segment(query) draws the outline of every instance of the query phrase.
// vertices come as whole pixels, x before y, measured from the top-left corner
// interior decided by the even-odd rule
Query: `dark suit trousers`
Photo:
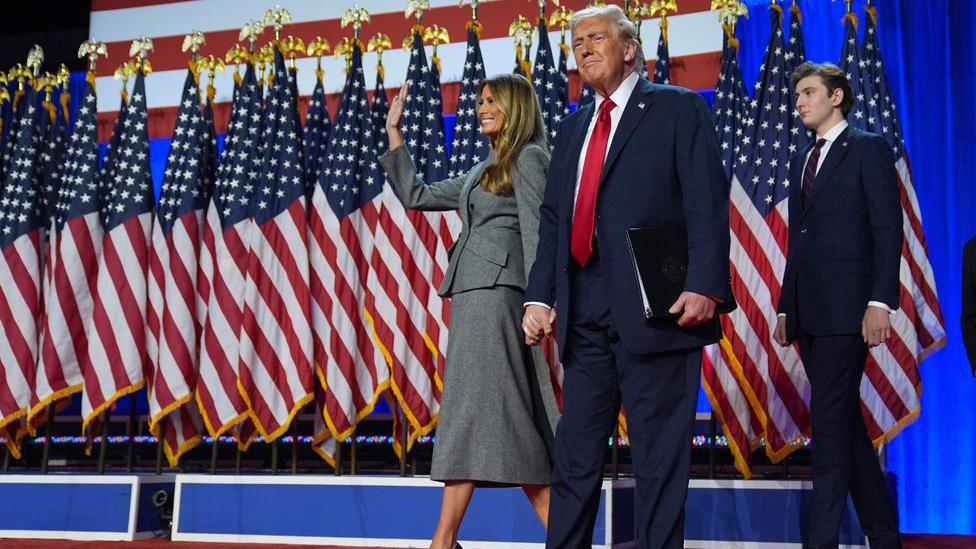
[[[868,437],[861,410],[859,389],[868,349],[860,335],[809,336],[801,328],[798,332],[799,351],[811,386],[812,452],[813,489],[809,532],[804,548],[824,549],[838,547],[839,528],[849,491],[862,528],[870,540],[872,549],[901,548],[897,515],[875,452]]]
[[[608,293],[599,258],[592,258],[585,267],[573,274],[572,318],[567,319],[567,345],[564,364],[563,413],[557,428],[547,544],[547,548],[579,548],[591,546],[606,453],[620,403],[626,412],[637,491],[637,547],[642,548],[681,548],[684,536],[684,506],[687,494],[691,450],[690,445],[701,367],[701,348],[649,355],[633,355],[624,349],[613,326],[607,298]]]

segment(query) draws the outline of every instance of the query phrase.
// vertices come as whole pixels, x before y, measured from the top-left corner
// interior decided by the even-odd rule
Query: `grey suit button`
[[[469,210],[474,210],[475,208],[475,207],[474,203],[469,203]]]

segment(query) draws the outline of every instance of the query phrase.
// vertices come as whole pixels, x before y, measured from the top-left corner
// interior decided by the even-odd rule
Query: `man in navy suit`
[[[559,315],[559,349],[564,368],[564,406],[556,437],[547,547],[572,548],[591,546],[606,448],[621,403],[626,412],[637,491],[637,547],[678,548],[683,547],[684,511],[690,465],[690,445],[700,378],[702,347],[721,338],[715,304],[729,299],[729,189],[710,115],[700,95],[682,88],[652,84],[637,72],[643,63],[635,28],[617,5],[579,10],[572,20],[573,51],[582,79],[596,91],[596,100],[562,121],[555,139],[541,215],[538,254],[528,281],[523,327],[528,345],[538,344],[550,332],[556,308]],[[627,237],[628,228],[683,227],[687,236],[688,265],[684,291],[670,309],[671,319],[647,322]]]
[[[861,413],[859,388],[869,348],[883,343],[891,334],[890,313],[898,307],[900,290],[899,273],[903,236],[899,193],[892,151],[880,136],[849,127],[845,118],[855,101],[845,73],[835,65],[804,63],[793,74],[796,108],[805,126],[816,132],[817,140],[791,159],[789,210],[789,245],[774,339],[784,347],[796,341],[811,388],[812,452],[813,489],[809,532],[804,548],[837,548],[841,519],[849,491],[872,549],[901,548],[897,516]]]

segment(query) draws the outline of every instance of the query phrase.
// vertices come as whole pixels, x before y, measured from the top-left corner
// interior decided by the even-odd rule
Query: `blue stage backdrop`
[[[960,332],[962,245],[976,234],[976,185],[971,177],[976,161],[976,106],[973,99],[976,82],[976,3],[966,0],[872,0],[879,13],[879,39],[901,119],[947,331],[947,347],[930,356],[920,369],[924,386],[921,417],[886,448],[888,467],[896,476],[902,530],[908,532],[976,534],[976,415],[973,411],[976,387],[967,363]],[[838,62],[844,34],[845,1],[807,0],[802,2],[807,60]],[[756,79],[770,32],[766,1],[746,0],[752,14],[739,23],[740,63],[748,90]],[[153,174],[157,188],[162,180],[169,139],[152,140],[150,151]],[[78,73],[72,80],[72,98],[80,97],[85,75]],[[865,0],[857,0],[852,7],[863,20]],[[445,118],[449,144],[454,117]],[[713,90],[699,90],[710,102]],[[708,401],[700,398],[699,408],[707,411]]]

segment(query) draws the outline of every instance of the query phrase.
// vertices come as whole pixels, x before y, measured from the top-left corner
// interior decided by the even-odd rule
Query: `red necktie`
[[[610,112],[616,105],[608,97],[601,104],[596,123],[588,144],[582,171],[574,212],[571,236],[571,254],[580,266],[585,266],[592,252],[592,242],[595,225],[595,204],[608,144],[611,126]]]
[[[815,185],[815,181],[817,174],[817,167],[823,146],[826,144],[826,139],[821,138],[817,140],[814,148],[811,152],[805,167],[802,182],[801,190],[802,192],[801,203],[804,208]]]

